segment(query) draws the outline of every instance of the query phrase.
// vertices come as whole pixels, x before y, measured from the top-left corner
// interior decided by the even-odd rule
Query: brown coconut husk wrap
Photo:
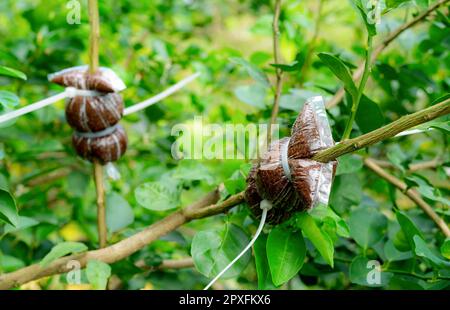
[[[314,97],[307,100],[292,129],[290,138],[284,138],[273,142],[257,164],[253,166],[247,179],[247,187],[245,193],[245,198],[253,214],[258,218],[263,214],[259,203],[264,199],[269,200],[273,206],[267,216],[267,223],[276,225],[287,220],[296,212],[309,210],[320,203],[327,204],[331,190],[331,186],[338,162],[322,163],[310,159],[318,152],[335,145],[333,140],[322,97]]]
[[[111,69],[102,67],[96,73],[90,73],[87,66],[80,66],[66,69],[48,76],[49,80],[54,83],[67,87],[73,87],[80,90],[87,90],[96,91],[98,94],[87,96],[77,96],[68,99],[66,107],[66,118],[68,123],[75,131],[72,138],[72,143],[78,155],[92,162],[97,161],[103,164],[116,161],[126,152],[128,140],[125,130],[118,124],[123,117],[124,107],[122,96],[118,93],[126,88],[125,84]]]

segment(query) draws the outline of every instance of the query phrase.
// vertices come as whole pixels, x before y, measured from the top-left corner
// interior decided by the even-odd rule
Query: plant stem
[[[283,80],[282,81],[283,71],[279,68],[275,68],[276,74],[276,78],[275,93],[274,102],[272,110],[271,117],[268,128],[267,137],[267,146],[269,146],[271,142],[272,134],[272,124],[275,124],[278,115],[279,109],[279,103],[281,95]],[[279,19],[281,11],[281,0],[276,0],[273,24],[273,38],[274,60],[275,64],[280,64],[281,59],[280,55],[279,38],[280,33],[279,28]]]
[[[88,3],[89,12],[90,30],[90,52],[89,50],[90,60],[89,67],[90,73],[94,73],[98,70],[99,66],[99,50],[100,28],[100,24],[98,6],[98,0],[89,0]]]
[[[344,141],[350,138],[351,130],[352,132],[353,125],[359,106],[367,81],[370,75],[371,69],[371,62],[373,46],[373,37],[370,35],[368,35],[367,47],[365,63],[363,74],[358,90],[357,96],[352,105],[350,118],[346,126],[342,139]]]
[[[105,195],[103,175],[103,166],[97,161],[95,161],[93,166],[94,172],[94,178],[96,187],[97,201],[97,221],[98,235],[100,248],[103,248],[107,246],[107,233],[106,216]]]
[[[98,235],[100,248],[106,247],[107,243],[106,211],[105,202],[105,193],[103,179],[103,165],[95,159],[93,163],[94,169],[94,178],[96,187],[97,199],[97,211]],[[92,75],[99,69],[99,51],[100,29],[100,23],[98,7],[98,0],[89,0],[88,3],[89,9],[90,31],[90,61],[89,70]]]

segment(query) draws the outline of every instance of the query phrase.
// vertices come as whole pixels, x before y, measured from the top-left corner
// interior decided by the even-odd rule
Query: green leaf
[[[400,251],[396,248],[393,241],[392,240],[388,240],[385,244],[383,249],[387,260],[390,262],[397,261],[406,260],[412,258],[413,256],[411,251],[405,251],[407,252]]]
[[[450,268],[450,262],[448,262],[441,258],[430,250],[427,245],[426,243],[420,236],[416,235],[413,239],[415,244],[415,254],[420,257],[422,257],[427,259],[434,265],[440,268]]]
[[[0,90],[0,105],[4,107],[6,110],[10,110],[17,106],[19,103],[20,99],[13,93],[6,91],[4,91]]]
[[[13,226],[17,226],[18,225],[19,217],[17,208],[16,203],[14,199],[11,194],[7,191],[6,190],[0,189],[0,220],[5,222]]]
[[[369,36],[374,36],[377,34],[376,25],[376,19],[377,17],[375,16],[377,8],[371,6],[371,2],[366,0],[354,0],[356,7],[360,14],[363,19],[365,25]]]
[[[362,256],[358,256],[353,259],[349,269],[349,277],[351,282],[362,286],[373,287],[379,287],[386,286],[389,282],[393,275],[392,273],[386,272],[381,271],[381,267],[378,261],[369,261],[368,257]]]
[[[210,184],[214,184],[214,178],[210,171],[203,165],[195,161],[187,160],[183,160],[178,166],[174,172],[172,177],[176,179],[188,181],[204,181]]]
[[[277,227],[273,228],[269,235],[267,242],[267,256],[273,282],[276,286],[280,286],[298,274],[303,265],[306,254],[306,247],[301,233],[288,230],[278,225]]]
[[[298,214],[296,218],[297,222],[297,226],[302,230],[303,235],[309,239],[318,251],[328,264],[332,267],[334,266],[334,259],[333,261],[334,249],[333,242],[328,234],[320,229],[317,225],[313,218],[307,213],[303,212]]]
[[[377,210],[372,207],[360,207],[351,212],[349,222],[350,233],[353,238],[357,243],[359,245],[365,249],[373,246],[383,238],[386,232],[387,226],[387,218],[381,213]]]
[[[21,268],[25,267],[25,263],[21,260],[17,258],[12,256],[6,255],[0,253],[0,273],[5,272],[5,273],[10,272],[12,272]]]
[[[243,66],[249,75],[257,82],[262,86],[266,88],[270,88],[271,86],[269,80],[264,72],[254,65],[247,61],[242,58],[236,57],[231,57],[230,60],[231,61],[236,64]]]
[[[389,9],[394,9],[404,4],[405,3],[412,2],[412,0],[386,0],[386,7]]]
[[[234,89],[234,95],[241,101],[247,104],[255,107],[259,109],[266,109],[265,99],[267,94],[267,89],[258,84],[253,85],[249,85],[239,86]]]
[[[347,224],[344,219],[343,219],[332,210],[332,208],[325,205],[318,205],[318,206],[312,209],[309,213],[313,218],[323,222],[327,221],[327,219],[330,219],[335,222],[336,226],[336,231],[338,235],[345,238],[349,238],[350,236],[349,229]]]
[[[396,214],[397,219],[403,232],[406,239],[410,247],[410,249],[414,250],[414,236],[417,235],[422,238],[423,238],[423,236],[421,232],[414,223],[405,213],[401,211],[397,211]]]
[[[449,206],[450,204],[450,200],[442,196],[439,189],[434,187],[433,186],[429,184],[427,180],[421,176],[417,175],[413,175],[413,176],[406,178],[408,184],[410,182],[416,185],[417,187],[418,192],[423,196],[429,199],[434,201],[439,202],[447,206]]]
[[[450,260],[450,239],[446,239],[448,240],[445,240],[440,249],[442,256],[446,257],[445,258]]]
[[[177,188],[176,188],[167,182],[150,182],[140,185],[135,191],[135,197],[138,203],[145,208],[150,209],[148,210],[163,211],[173,209],[179,207],[179,198],[180,194]]]
[[[266,290],[275,288],[274,284],[273,284],[269,265],[268,261],[266,248],[267,240],[267,235],[260,235],[254,245],[255,264],[258,278],[258,289],[262,290]]]
[[[119,194],[115,192],[110,192],[106,197],[106,207],[107,205],[106,214],[106,221],[109,232],[116,232],[126,227],[134,222],[134,215],[133,210],[130,206],[128,202]]]
[[[339,175],[353,173],[357,172],[362,169],[363,165],[363,161],[362,161],[361,157],[355,155],[350,154],[339,157],[338,161],[338,165],[336,173],[336,175]]]
[[[191,247],[191,255],[198,271],[207,277],[214,277],[221,271],[246,247],[250,240],[241,228],[233,224],[228,223],[221,229],[216,229],[205,231],[200,231],[194,236]],[[251,258],[251,253],[248,251],[223,275],[223,278],[230,278],[235,277],[241,273],[248,264]]]
[[[319,53],[318,56],[321,60],[335,75],[340,80],[344,83],[344,87],[347,91],[352,97],[355,102],[358,92],[358,91],[350,73],[345,65],[342,60],[335,56],[329,53]]]
[[[3,76],[7,76],[16,78],[24,80],[27,80],[27,78],[25,74],[19,71],[18,70],[3,66],[0,66],[0,75]]]
[[[54,246],[48,254],[42,259],[41,264],[40,262],[41,267],[45,267],[57,259],[67,255],[72,254],[84,252],[88,250],[87,246],[82,243],[76,242],[64,242],[58,244]]]
[[[371,100],[367,96],[363,95],[361,98],[359,106],[357,111],[355,120],[358,126],[363,133],[367,133],[384,126],[385,120],[382,112],[378,104]]]
[[[108,280],[111,275],[111,267],[107,264],[101,261],[95,260],[89,260],[87,265],[86,272],[86,276],[89,282],[95,290],[105,290],[107,286]]]
[[[280,101],[280,107],[284,109],[291,110],[297,112],[301,111],[301,107],[302,108],[304,103],[307,99],[317,95],[317,92],[307,91],[309,90],[297,89],[290,89],[288,94],[285,94],[281,96]]]
[[[6,234],[15,232],[29,228],[35,226],[39,224],[39,221],[36,220],[32,218],[23,216],[19,216],[18,219],[16,226],[13,226],[9,224],[6,224],[4,228],[4,233]]]
[[[334,181],[330,198],[330,203],[337,212],[342,213],[346,210],[352,206],[360,204],[362,197],[362,187],[361,182],[357,174],[353,173],[354,174],[345,174],[337,176]]]

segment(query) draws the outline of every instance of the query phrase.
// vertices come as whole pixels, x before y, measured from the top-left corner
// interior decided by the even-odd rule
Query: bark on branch
[[[436,224],[446,237],[449,238],[450,236],[450,230],[448,226],[445,222],[433,209],[429,204],[422,199],[419,193],[413,189],[408,189],[407,185],[399,179],[392,175],[387,172],[378,165],[374,159],[367,158],[363,161],[365,165],[379,176],[396,187],[403,193],[420,207]]]

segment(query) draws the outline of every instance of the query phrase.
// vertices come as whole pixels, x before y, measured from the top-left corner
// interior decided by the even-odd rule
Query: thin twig
[[[107,243],[106,211],[105,202],[105,194],[103,178],[103,165],[95,159],[93,163],[94,169],[94,178],[96,187],[97,199],[97,215],[98,235],[100,248],[106,247]],[[100,21],[99,17],[98,4],[97,0],[89,0],[88,4],[89,6],[90,34],[90,61],[89,70],[92,75],[99,69],[99,51],[100,29]]]
[[[414,202],[432,219],[447,238],[450,237],[450,230],[448,226],[443,219],[438,216],[431,206],[422,199],[419,193],[413,189],[409,189],[407,185],[399,179],[392,175],[387,172],[382,168],[373,160],[367,157],[364,161],[365,165],[379,176],[396,187],[409,198]]]
[[[97,198],[97,221],[98,235],[100,248],[103,248],[107,246],[107,234],[106,215],[105,194],[104,183],[103,170],[103,166],[96,160],[94,160],[93,169]]]
[[[323,0],[319,0],[318,2],[316,14],[315,26],[313,35],[311,40],[309,43],[308,49],[307,53],[305,57],[305,60],[300,70],[299,79],[299,87],[301,88],[303,85],[307,77],[307,73],[310,68],[311,61],[313,56],[317,41],[319,37],[320,32],[320,28],[322,20],[322,11],[324,3],[324,1]]]
[[[283,78],[283,71],[279,68],[275,68],[276,76],[275,92],[273,108],[272,109],[271,117],[268,128],[267,139],[267,145],[269,146],[271,142],[272,134],[272,124],[276,124],[279,110],[279,103],[281,95],[282,90]],[[279,19],[281,11],[281,0],[276,0],[275,7],[274,17],[273,22],[273,42],[274,60],[275,64],[280,64],[281,60],[280,53],[279,38],[280,34],[279,25]]]
[[[419,23],[423,21],[433,12],[442,6],[450,1],[450,0],[441,0],[430,6],[426,11],[425,11],[413,19],[409,22],[404,24],[398,28],[393,32],[381,43],[375,48],[371,58],[373,63],[384,50],[396,39],[405,31],[413,27]],[[326,107],[331,108],[339,104],[345,95],[345,91],[342,87],[334,96],[331,100],[327,102]],[[356,80],[360,78],[364,70],[364,64],[363,62],[353,74],[353,79]]]

